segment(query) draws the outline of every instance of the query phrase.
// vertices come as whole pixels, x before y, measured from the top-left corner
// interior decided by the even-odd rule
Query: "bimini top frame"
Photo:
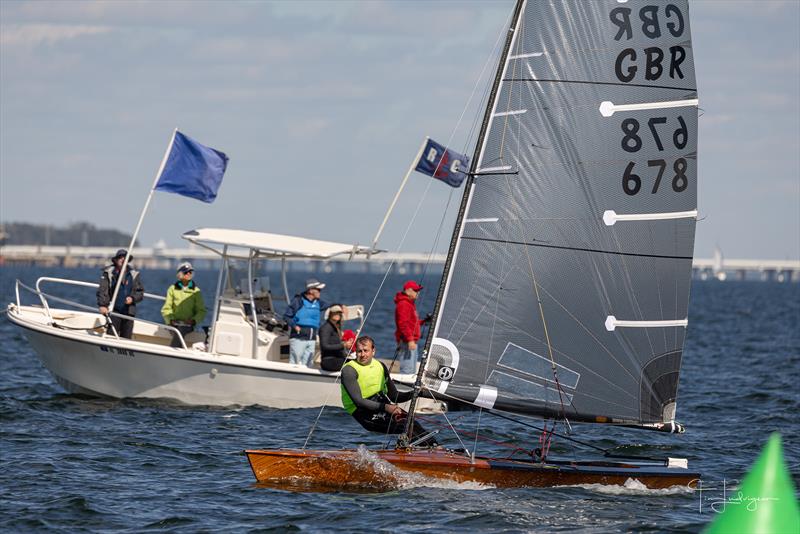
[[[337,256],[348,255],[350,260],[357,254],[370,255],[384,251],[370,247],[277,234],[240,230],[212,228],[201,228],[185,232],[181,237],[220,256],[222,260],[218,278],[210,336],[212,353],[216,348],[216,329],[220,311],[220,306],[226,284],[225,274],[228,269],[228,259],[247,259],[248,269],[247,299],[250,305],[251,323],[253,330],[252,358],[256,358],[257,348],[258,322],[254,297],[254,262],[260,259],[281,259],[281,278],[286,304],[291,300],[286,277],[287,269],[286,260],[307,260],[326,261]]]
[[[357,254],[370,255],[383,251],[364,246],[277,234],[241,230],[210,228],[201,228],[186,232],[180,237],[225,257],[248,259],[254,257],[261,258],[327,260],[336,256],[345,255],[353,256]]]

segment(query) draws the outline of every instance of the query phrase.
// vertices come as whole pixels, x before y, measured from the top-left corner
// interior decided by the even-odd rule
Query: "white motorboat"
[[[53,296],[42,291],[43,283],[57,283],[97,288],[95,283],[46,277],[38,279],[35,288],[16,281],[16,302],[8,305],[7,314],[10,321],[22,328],[41,361],[63,388],[70,392],[121,398],[171,398],[193,405],[261,405],[278,408],[298,408],[328,405],[340,406],[339,373],[289,363],[289,332],[274,308],[268,278],[259,275],[259,266],[268,261],[280,261],[283,291],[288,302],[286,275],[287,261],[297,259],[323,261],[339,256],[377,253],[373,248],[276,234],[224,229],[199,229],[182,234],[184,239],[219,254],[221,262],[208,335],[196,331],[184,337],[173,327],[135,318],[132,340],[105,331],[107,319],[91,306]],[[363,322],[363,305],[347,306],[345,320]],[[23,305],[20,299],[20,289],[33,293],[41,302],[36,305]],[[416,375],[394,375],[399,382],[412,385]],[[180,336],[181,347],[170,347],[173,334]],[[145,294],[145,298],[164,300],[164,296]],[[65,304],[69,308],[54,308],[53,303]]]

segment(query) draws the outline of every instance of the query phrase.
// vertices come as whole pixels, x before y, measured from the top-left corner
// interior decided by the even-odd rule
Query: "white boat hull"
[[[256,404],[278,408],[298,408],[328,405],[339,405],[339,386],[335,376],[310,376],[306,374],[276,371],[182,357],[174,357],[137,350],[116,348],[110,345],[93,345],[29,330],[26,335],[43,364],[68,392],[95,394],[117,398],[171,398],[188,404],[203,405],[249,405]]]
[[[40,309],[10,305],[8,312],[9,319],[22,328],[43,365],[67,391],[119,398],[169,398],[193,405],[260,405],[278,408],[306,408],[326,405],[341,406],[338,374],[281,362],[263,361],[231,356],[217,356],[200,351],[175,348],[60,329],[47,324]]]

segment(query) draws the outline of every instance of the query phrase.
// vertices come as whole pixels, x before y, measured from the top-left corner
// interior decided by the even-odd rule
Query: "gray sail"
[[[437,304],[436,322],[423,381],[428,390],[485,407],[514,412],[587,421],[641,424],[674,421],[679,371],[686,328],[697,205],[697,97],[687,2],[549,1],[523,1],[504,55],[476,151]]]

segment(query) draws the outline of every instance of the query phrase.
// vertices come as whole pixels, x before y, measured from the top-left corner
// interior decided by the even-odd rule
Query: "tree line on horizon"
[[[64,227],[59,227],[52,225],[12,222],[0,225],[0,243],[4,245],[68,246],[127,247],[130,243],[131,235],[117,230],[100,228],[88,222],[77,222],[71,223]]]

